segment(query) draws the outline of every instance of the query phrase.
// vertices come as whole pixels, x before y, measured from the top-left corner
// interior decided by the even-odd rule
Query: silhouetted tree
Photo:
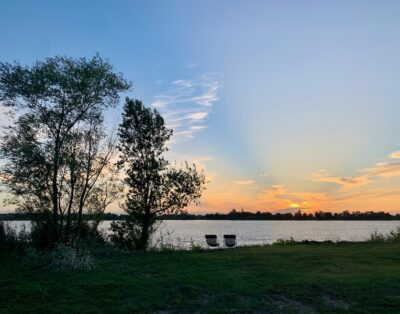
[[[72,191],[71,187],[76,185],[74,173],[81,164],[74,162],[75,148],[81,149],[76,142],[82,140],[82,132],[87,132],[87,123],[101,129],[103,109],[118,104],[119,93],[128,89],[131,85],[123,79],[121,74],[115,73],[111,65],[98,55],[90,59],[76,59],[59,56],[35,63],[31,68],[17,64],[0,63],[0,102],[5,106],[13,109],[17,114],[17,121],[7,129],[0,148],[2,157],[6,159],[6,163],[2,170],[3,182],[14,196],[13,200],[21,210],[36,211],[52,211],[52,242],[61,242],[64,212],[63,203],[73,205],[76,195],[88,199],[87,193],[83,191]],[[70,188],[67,193],[65,188],[67,184]],[[92,160],[83,164],[92,164]]]
[[[129,214],[126,221],[113,223],[111,240],[120,245],[131,249],[146,250],[157,219],[165,213],[175,213],[180,211],[192,202],[197,202],[201,195],[205,181],[204,173],[197,171],[195,165],[191,166],[187,163],[181,168],[173,168],[163,155],[167,150],[167,143],[173,132],[165,126],[164,120],[159,112],[145,107],[141,101],[126,98],[122,122],[119,127],[119,141],[120,158],[119,165],[126,168],[126,177],[124,181],[127,187],[126,201],[123,209]]]

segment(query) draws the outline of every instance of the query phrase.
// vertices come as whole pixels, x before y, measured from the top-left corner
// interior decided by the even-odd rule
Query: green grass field
[[[177,313],[205,312],[214,313],[237,312],[288,313],[400,313],[400,246],[395,244],[354,243],[350,244],[306,244],[240,248],[235,250],[184,251],[136,253],[97,261],[97,267],[89,272],[52,272],[36,268],[15,257],[2,257],[0,261],[0,313],[117,313],[140,312]]]

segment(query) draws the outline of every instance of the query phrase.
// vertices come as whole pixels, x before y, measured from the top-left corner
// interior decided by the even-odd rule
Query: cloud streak
[[[235,184],[240,185],[250,185],[255,183],[255,181],[253,180],[237,180],[239,181],[234,181]]]
[[[324,169],[320,170],[312,175],[312,180],[316,182],[322,182],[333,183],[341,186],[345,188],[351,188],[356,187],[370,183],[374,180],[379,177],[389,178],[391,177],[400,176],[400,161],[392,161],[392,159],[400,159],[400,151],[396,151],[388,155],[389,162],[387,161],[376,163],[374,167],[359,170],[359,175],[351,176],[334,176]]]
[[[211,111],[214,104],[219,100],[218,95],[218,91],[221,86],[221,82],[222,74],[212,73],[193,79],[178,79],[167,84],[168,89],[161,94],[155,96],[155,101],[150,105],[162,113],[166,120],[167,126],[174,129],[173,143],[180,142],[193,138],[196,133],[206,128],[205,122]]]

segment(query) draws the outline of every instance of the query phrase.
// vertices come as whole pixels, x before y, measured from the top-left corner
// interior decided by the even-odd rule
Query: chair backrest
[[[217,236],[215,235],[205,235],[206,241],[208,246],[210,246],[214,247],[218,246]]]
[[[236,246],[236,235],[224,235],[224,241],[226,246],[228,247],[232,247]]]

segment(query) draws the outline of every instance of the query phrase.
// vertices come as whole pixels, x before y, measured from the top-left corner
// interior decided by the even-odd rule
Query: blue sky
[[[0,61],[18,60],[25,64],[59,54],[76,57],[91,56],[97,53],[106,58],[134,84],[134,90],[129,95],[159,109],[176,132],[170,157],[179,161],[186,159],[194,161],[204,168],[210,181],[201,206],[191,211],[224,211],[234,208],[277,210],[285,207],[336,210],[349,209],[360,210],[381,209],[397,211],[400,198],[400,167],[396,153],[400,148],[400,91],[398,87],[400,76],[400,3],[395,1],[105,1],[11,1],[0,3]],[[118,121],[120,111],[116,109],[107,114],[109,123]]]

